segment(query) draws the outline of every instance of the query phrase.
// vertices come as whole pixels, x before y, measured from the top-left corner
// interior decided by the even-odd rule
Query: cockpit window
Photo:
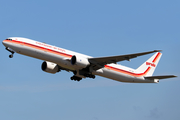
[[[12,41],[12,39],[5,39],[8,40]]]

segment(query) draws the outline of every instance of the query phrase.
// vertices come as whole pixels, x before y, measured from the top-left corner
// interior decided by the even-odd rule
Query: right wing
[[[128,61],[133,58],[137,58],[136,57],[152,53],[162,51],[160,50],[156,50],[152,51],[146,52],[131,54],[123,55],[116,56],[102,57],[94,58],[90,58],[88,59],[89,61],[92,65],[94,70],[96,70],[104,67],[104,65],[112,63],[120,62],[121,61],[128,60]]]

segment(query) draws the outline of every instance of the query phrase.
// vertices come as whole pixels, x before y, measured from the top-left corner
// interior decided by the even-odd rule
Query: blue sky
[[[81,0],[70,0],[66,1],[56,0],[33,0],[29,1],[21,0],[0,0],[0,39],[3,40],[9,37],[24,37],[54,45],[60,47],[96,57],[105,56],[126,54],[146,51],[158,49],[163,50],[163,55],[154,74],[157,75],[174,74],[180,76],[179,68],[180,34],[180,0],[153,0],[149,1],[139,0],[129,0],[125,1],[115,0],[93,0],[89,1]],[[157,84],[139,84],[123,83],[100,77],[96,77],[95,80],[89,79],[85,79],[79,82],[71,81],[70,77],[74,74],[63,71],[54,75],[41,71],[41,65],[43,61],[17,54],[15,54],[13,59],[8,58],[9,52],[5,50],[2,44],[0,46],[1,61],[0,78],[0,119],[5,120],[61,120],[111,120],[135,120],[139,119],[148,120],[167,120],[171,119],[176,120],[180,120],[180,93],[180,83],[179,78],[164,80]],[[137,68],[152,55],[147,55],[142,57],[136,58],[129,62],[126,61],[118,63],[129,67]]]

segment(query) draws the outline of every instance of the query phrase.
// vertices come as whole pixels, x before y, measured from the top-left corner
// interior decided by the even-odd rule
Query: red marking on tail
[[[153,63],[146,62],[146,65],[149,65],[153,67],[155,67],[157,66]]]

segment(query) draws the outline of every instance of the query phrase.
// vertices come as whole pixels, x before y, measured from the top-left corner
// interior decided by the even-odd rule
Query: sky
[[[0,0],[0,40],[2,41],[9,37],[23,37],[28,38],[60,47],[85,54],[95,57],[119,55],[156,50],[162,50],[163,54],[154,75],[175,75],[180,76],[179,68],[180,34],[180,0],[151,0],[147,1],[141,0],[128,0],[124,1],[118,0],[43,0]],[[73,74],[65,71],[55,74],[46,73],[40,69],[43,61],[25,56],[17,54],[11,59],[8,57],[10,53],[6,51],[4,46],[0,44],[1,63],[0,64],[0,119],[5,120],[98,120],[135,120],[139,119],[148,120],[180,120],[180,82],[179,77],[165,80],[162,80],[157,84],[124,83],[97,76],[95,80],[87,78],[79,82],[69,80]],[[127,61],[119,62],[120,64],[136,69],[153,54],[136,58],[131,60],[131,62]]]

